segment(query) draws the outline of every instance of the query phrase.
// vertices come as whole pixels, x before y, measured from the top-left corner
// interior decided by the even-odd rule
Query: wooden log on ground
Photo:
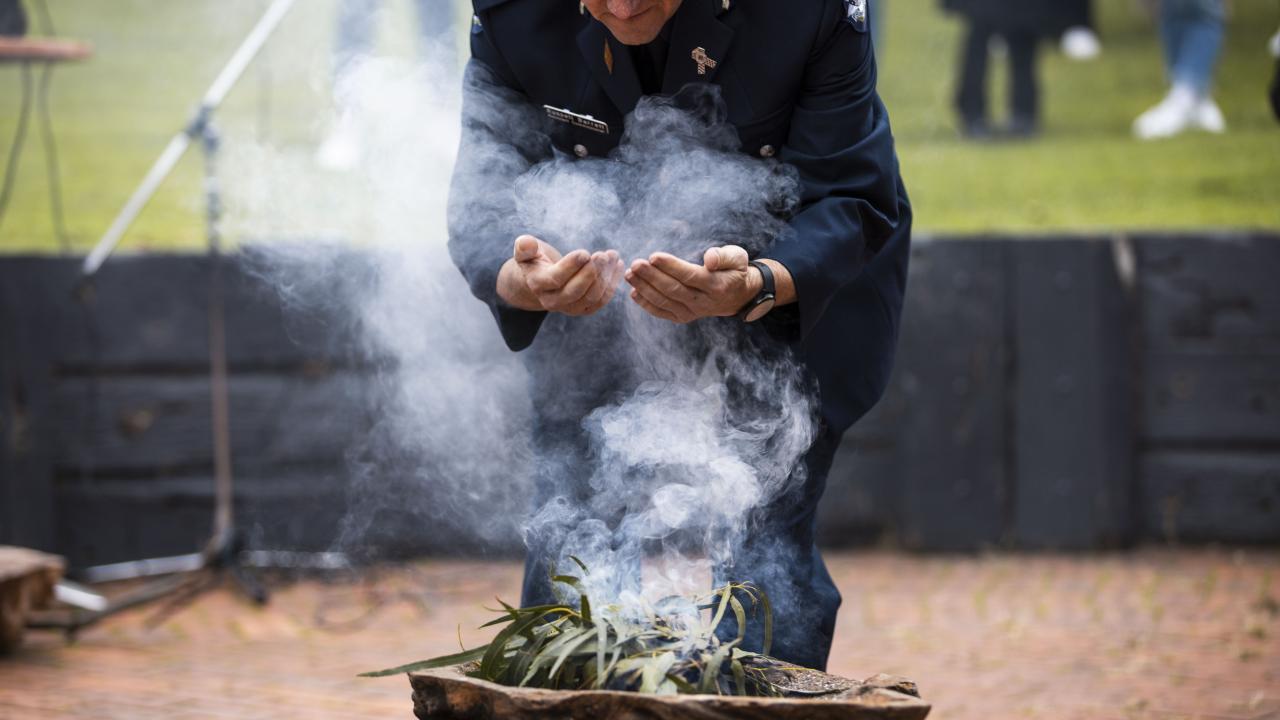
[[[466,666],[410,674],[415,714],[419,720],[604,720],[782,720],[924,720],[932,707],[915,695],[915,683],[880,674],[862,683],[806,670],[805,675],[820,676],[821,684],[831,687],[836,692],[821,696],[769,698],[708,695],[661,696],[619,691],[558,691],[504,686],[466,676]]]
[[[1009,501],[1008,436],[1006,431],[1010,414],[1008,308],[1009,243],[999,241],[917,243],[912,260],[910,287],[904,314],[899,362],[892,390],[908,409],[898,430],[902,516],[899,536],[903,546],[915,550],[977,550],[998,545],[1005,536]]]
[[[63,574],[63,561],[55,556],[23,548],[0,546],[0,655],[10,652],[20,644],[28,615],[34,610],[47,606],[53,599],[54,587]]]
[[[1009,427],[1014,459],[1013,525],[1012,540],[1023,549],[1081,550],[1122,545],[1131,535],[1134,435],[1131,413],[1133,390],[1130,347],[1129,301],[1124,288],[1125,245],[1096,240],[1067,238],[1038,240],[1012,245],[1012,343],[1014,347],[1013,420]]]

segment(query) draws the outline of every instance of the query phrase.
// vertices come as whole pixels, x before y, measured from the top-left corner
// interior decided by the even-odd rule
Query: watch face
[[[767,296],[759,301],[760,302],[748,311],[744,319],[747,323],[755,322],[766,316],[775,306],[775,298],[771,296]]]

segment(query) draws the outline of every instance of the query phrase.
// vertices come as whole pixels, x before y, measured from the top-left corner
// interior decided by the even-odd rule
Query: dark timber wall
[[[1089,549],[1149,541],[1280,543],[1280,281],[1280,236],[1234,234],[1218,236],[922,240],[916,247],[898,367],[884,402],[849,434],[830,479],[822,520],[824,541],[843,545],[885,539],[919,550]],[[0,257],[0,541],[53,550],[84,564],[192,551],[208,534],[212,493],[206,326],[207,258],[152,255],[114,259],[84,302],[73,298],[77,264],[67,259]],[[286,317],[272,290],[232,266],[227,274],[227,318],[231,370],[232,438],[241,521],[255,546],[324,549],[335,537],[347,501],[347,451],[376,413],[363,392],[371,372],[349,356],[350,330],[326,317]],[[402,550],[431,549],[431,538],[404,538]]]

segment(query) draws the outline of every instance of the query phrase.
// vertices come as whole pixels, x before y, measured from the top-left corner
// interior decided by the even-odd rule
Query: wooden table
[[[32,610],[47,606],[53,600],[54,588],[64,572],[64,561],[59,557],[23,548],[0,546],[0,655],[15,649],[21,641],[27,617]]]

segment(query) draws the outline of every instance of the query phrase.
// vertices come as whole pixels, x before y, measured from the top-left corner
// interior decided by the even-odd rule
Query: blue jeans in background
[[[1225,7],[1223,0],[1162,0],[1159,20],[1168,77],[1173,86],[1187,86],[1202,97],[1210,94],[1216,65],[1223,44]]]

